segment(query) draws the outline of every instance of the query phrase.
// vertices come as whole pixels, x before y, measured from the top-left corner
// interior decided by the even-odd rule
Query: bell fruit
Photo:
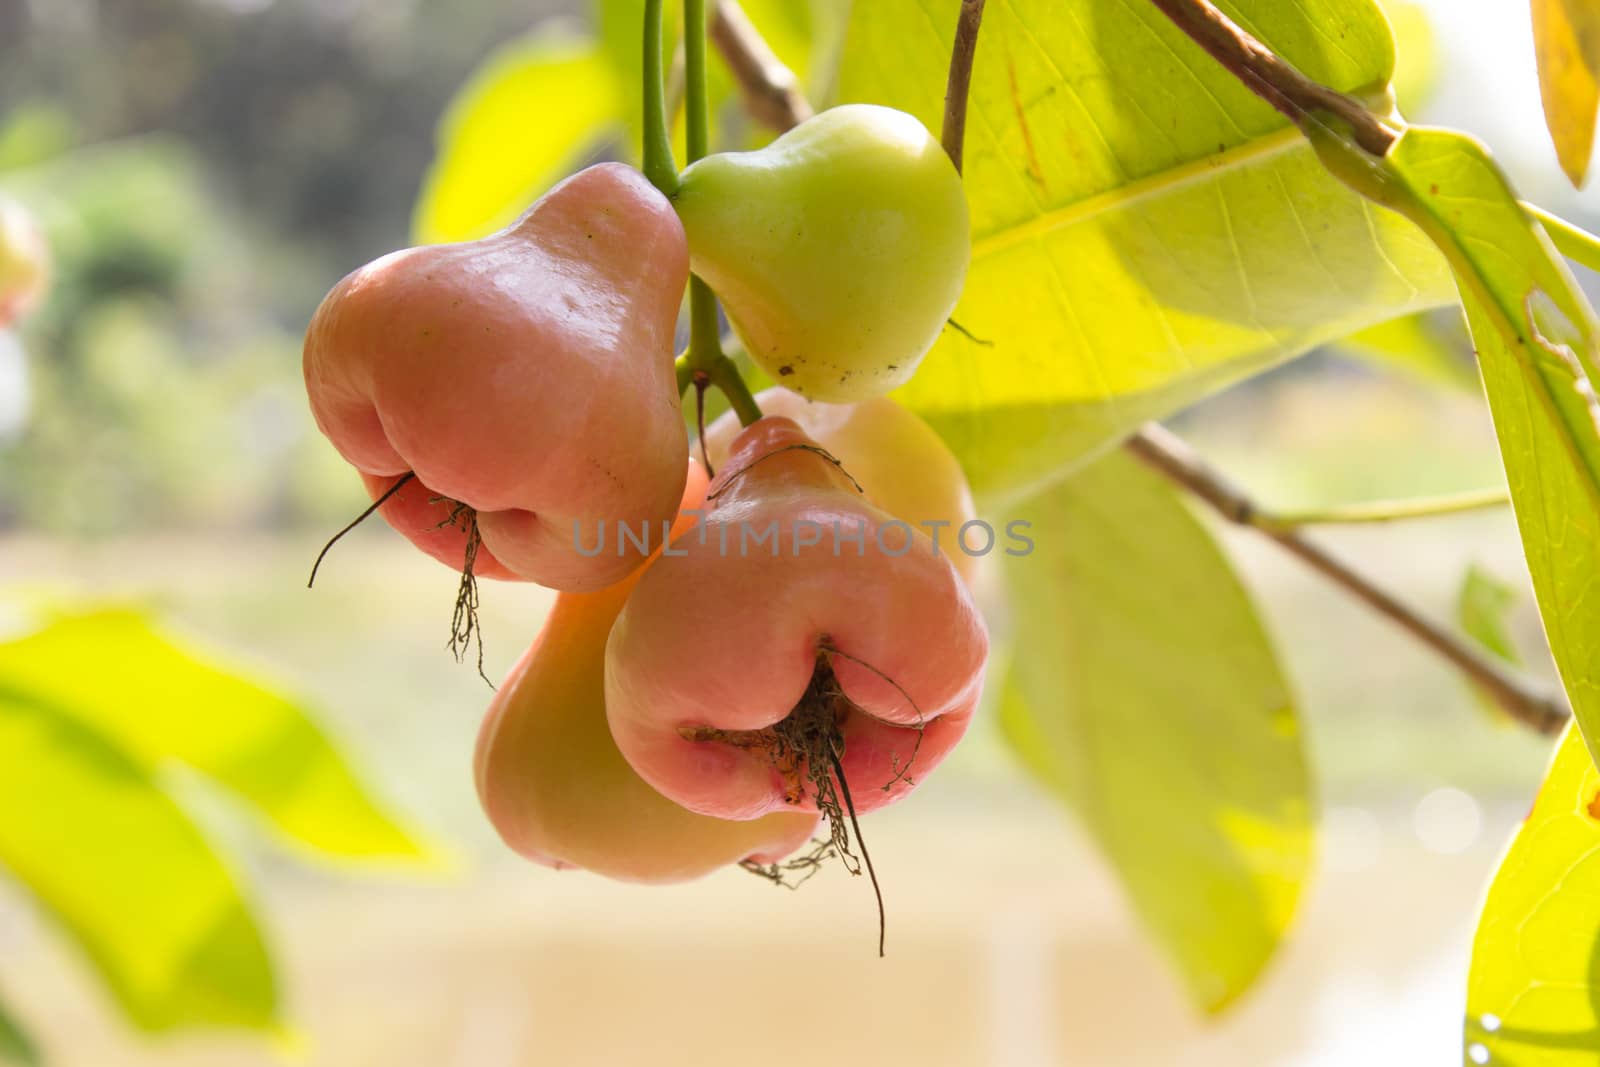
[[[712,486],[703,523],[682,535],[639,581],[611,632],[605,659],[606,712],[620,752],[649,784],[693,812],[740,821],[786,810],[839,812],[824,795],[835,786],[857,813],[871,811],[905,795],[962,737],[980,696],[988,639],[978,608],[947,556],[937,554],[928,538],[871,503],[792,419],[766,416],[739,434]]]
[[[0,197],[0,330],[13,325],[38,305],[48,287],[50,272],[49,248],[41,231],[30,213],[20,203],[5,197]]]
[[[476,786],[486,813],[506,844],[525,857],[551,867],[580,867],[615,879],[656,883],[689,880],[741,859],[774,863],[808,841],[817,816],[787,811],[744,823],[694,814],[666,798],[641,779],[620,754],[608,728],[604,704],[604,655],[607,636],[636,579],[632,577],[596,593],[561,593],[535,642],[498,690],[480,732],[476,760]],[[685,507],[699,507],[707,487],[703,469],[691,464]]]
[[[959,540],[964,525],[975,520],[975,506],[961,466],[939,435],[913,412],[889,397],[875,397],[855,404],[843,405],[812,402],[781,388],[771,388],[755,397],[765,415],[789,417],[815,442],[837,459],[863,489],[869,499],[889,514],[923,530],[941,553],[947,555],[970,586],[976,579],[981,557],[964,552]],[[714,470],[727,466],[728,453],[741,428],[735,413],[727,412],[707,428],[705,446]]]
[[[843,402],[879,395],[907,381],[944,326],[961,293],[970,254],[968,213],[961,178],[938,142],[912,115],[876,105],[846,105],[821,112],[757,151],[707,156],[687,167],[674,200],[688,236],[692,269],[716,290],[733,325],[755,362],[777,383],[813,399]]]
[[[379,259],[347,276],[326,297],[309,326],[303,370],[316,422],[343,456],[360,471],[374,500],[409,471],[416,479],[383,509],[386,517],[425,551],[460,568],[465,534],[459,506],[473,509],[482,544],[478,573],[525,578],[560,590],[592,590],[612,584],[640,564],[645,554],[631,543],[585,554],[577,546],[619,522],[660,532],[675,513],[683,491],[687,449],[673,364],[674,329],[688,270],[685,237],[668,201],[636,171],[616,163],[586,169],[554,188],[508,229],[479,241],[408,249]]]

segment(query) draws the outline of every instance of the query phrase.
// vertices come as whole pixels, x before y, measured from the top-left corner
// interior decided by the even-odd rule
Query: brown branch
[[[1318,110],[1337,116],[1350,126],[1355,141],[1368,152],[1383,157],[1399,136],[1359,101],[1309,79],[1226,16],[1208,0],[1151,0],[1170,20],[1248,88],[1300,127],[1311,121]]]
[[[1430,620],[1293,529],[1283,527],[1222,474],[1209,466],[1180,438],[1156,424],[1148,424],[1125,443],[1127,450],[1153,469],[1197,496],[1226,520],[1255,530],[1396,624],[1457,667],[1512,718],[1540,732],[1551,735],[1565,726],[1570,714],[1563,701],[1513,673],[1451,631]]]
[[[815,113],[802,92],[798,78],[776,55],[735,0],[718,0],[713,10],[709,28],[709,36],[730,70],[739,88],[748,112],[760,122],[778,131],[786,130],[810,118]]]
[[[941,140],[958,173],[962,170],[966,122],[971,76],[986,0],[962,0],[949,66]]]

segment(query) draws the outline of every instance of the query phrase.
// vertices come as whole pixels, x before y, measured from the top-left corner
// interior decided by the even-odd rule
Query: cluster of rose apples
[[[946,324],[965,278],[970,236],[961,179],[939,145],[912,116],[860,104],[827,110],[759,151],[708,156],[686,168],[670,200],[629,166],[596,164],[555,187],[508,229],[477,242],[405,249],[360,268],[335,286],[311,321],[303,358],[316,422],[362,477],[388,522],[429,555],[482,576],[533,581],[561,592],[541,632],[494,697],[478,739],[476,783],[488,816],[510,847],[537,862],[648,883],[690,879],[737,860],[772,864],[808,843],[822,814],[865,813],[904,796],[962,737],[980,695],[988,638],[968,585],[972,559],[932,543],[923,524],[970,521],[973,506],[958,464],[929,426],[881,394],[907,380]],[[673,346],[690,269],[714,289],[751,358],[780,385],[757,398],[765,415],[741,427],[732,412],[705,429],[702,446],[715,478],[691,457]]]

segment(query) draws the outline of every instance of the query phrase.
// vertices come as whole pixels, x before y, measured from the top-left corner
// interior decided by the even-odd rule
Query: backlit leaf
[[[133,1022],[149,1032],[198,1025],[270,1028],[277,1022],[277,990],[266,947],[233,876],[185,815],[141,767],[57,705],[0,693],[0,845],[0,868],[19,880],[80,944]]]
[[[422,849],[378,805],[302,707],[246,678],[201,661],[161,636],[137,613],[120,609],[64,615],[36,632],[0,645],[0,695],[20,704],[45,704],[82,725],[151,775],[171,761],[187,765],[237,793],[293,841],[329,855],[356,858],[417,859]]]
[[[1568,728],[1532,810],[1517,834],[1489,890],[1474,940],[1468,984],[1464,1063],[1505,1067],[1593,1067],[1600,1047],[1600,840],[1600,777],[1578,733]]]
[[[1172,26],[1154,5],[1123,0],[989,0],[972,85],[965,159],[975,249],[967,287],[954,318],[985,345],[949,329],[901,396],[934,424],[958,453],[985,503],[1025,494],[1146,419],[1173,411],[1269,365],[1361,328],[1454,298],[1442,260],[1415,228],[1367,204],[1326,175],[1297,131]],[[898,106],[940,129],[947,62],[960,0],[875,0],[855,5],[842,75],[842,97]],[[1371,0],[1242,0],[1220,6],[1319,82],[1382,100],[1395,60],[1387,22]]]
[[[1454,269],[1479,360],[1524,550],[1550,647],[1581,729],[1593,752],[1600,741],[1600,589],[1594,578],[1600,571],[1600,409],[1593,392],[1600,341],[1600,322],[1543,229],[1528,215],[1481,143],[1453,131],[1413,128],[1405,132],[1380,164],[1331,131],[1318,140],[1330,168],[1375,198],[1406,214],[1433,238]]]
[[[1592,0],[1531,0],[1533,30],[1544,116],[1562,167],[1575,187],[1584,183],[1592,151],[1597,112],[1600,107],[1600,4]]]
[[[613,68],[594,41],[562,35],[542,34],[509,44],[492,55],[460,91],[440,124],[438,153],[428,173],[413,219],[414,238],[422,244],[475,239],[506,226],[620,128],[621,86]]]
[[[1018,507],[1016,517],[1033,523],[1034,553],[1006,561],[1014,656],[1001,707],[1006,734],[1026,765],[1072,807],[1113,863],[1147,927],[1181,972],[1195,1001],[1209,1011],[1219,1011],[1250,986],[1283,937],[1308,873],[1312,800],[1293,699],[1256,609],[1207,531],[1162,480],[1119,451],[1083,468],[1044,496]]]

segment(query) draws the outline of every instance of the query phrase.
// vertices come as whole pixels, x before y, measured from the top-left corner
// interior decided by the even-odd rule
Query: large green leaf
[[[371,798],[340,754],[299,705],[243,677],[202,662],[157,634],[139,614],[121,609],[62,616],[36,632],[0,645],[0,696],[19,705],[45,705],[99,737],[146,774],[156,773],[168,761],[185,764],[238,793],[293,841],[334,856],[415,859],[422,850]]]
[[[990,501],[1030,490],[1114,436],[1316,344],[1453,297],[1440,257],[1413,227],[1368,205],[1327,176],[1296,131],[1169,24],[1154,5],[1126,0],[989,0],[973,78],[965,159],[975,252],[957,321],[991,348],[948,330],[902,396],[944,434],[965,463],[977,492]],[[910,111],[935,131],[940,127],[946,67],[960,0],[875,0],[855,5],[842,73],[843,98],[883,102]],[[1370,0],[1248,0],[1220,5],[1308,74],[1343,90],[1381,94],[1393,71],[1388,24]]]
[[[1521,207],[1508,183],[1480,143],[1452,131],[1415,128],[1406,131],[1380,164],[1331,130],[1316,135],[1330,168],[1374,198],[1409,216],[1434,239],[1455,270],[1479,360],[1524,549],[1551,651],[1591,752],[1600,744],[1600,566],[1600,409],[1594,398],[1600,323],[1543,229]]]
[[[259,932],[232,876],[192,823],[141,767],[63,708],[48,700],[22,700],[9,692],[0,696],[0,845],[0,866],[16,877],[74,935],[108,983],[128,1015],[141,1029],[160,1031],[187,1025],[218,1025],[266,1028],[276,1024],[277,994],[270,962]],[[93,673],[102,665],[88,658],[70,665],[77,674]]]
[[[1468,985],[1465,1031],[1466,1063],[1524,1067],[1593,1067],[1600,1049],[1600,845],[1600,777],[1579,735],[1568,729],[1531,813],[1517,834],[1489,890],[1474,942]]]
[[[13,1017],[6,1010],[4,1004],[0,1002],[0,1064],[10,1063],[27,1067],[36,1067],[40,1062],[37,1048]]]
[[[428,243],[475,239],[507,225],[620,125],[622,82],[598,45],[590,40],[546,33],[512,43],[493,54],[460,91],[440,124],[438,153],[428,173],[412,222],[415,240]]]
[[[1069,480],[1018,509],[1017,517],[1032,522],[1036,551],[1007,562],[1014,658],[1001,706],[1005,731],[1026,764],[1073,808],[1114,863],[1147,927],[1176,962],[1198,1004],[1218,1011],[1249,986],[1276,947],[1295,909],[1309,861],[1311,805],[1308,776],[1291,695],[1257,612],[1209,534],[1164,482],[1119,451],[1077,471]]]

